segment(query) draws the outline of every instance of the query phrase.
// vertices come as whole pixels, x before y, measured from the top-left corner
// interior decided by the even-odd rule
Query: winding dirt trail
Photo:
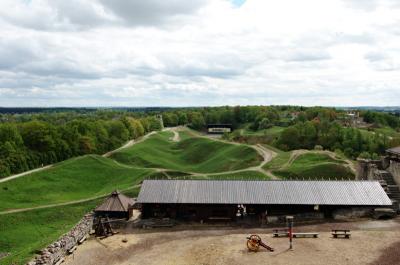
[[[15,209],[13,209],[0,212],[0,215],[15,213],[24,212],[34,210],[50,208],[61,206],[63,206],[77,204],[84,202],[86,202],[102,198],[104,198],[110,195],[110,193],[106,193],[108,194],[104,194],[91,197],[83,199],[70,201],[66,202],[52,204],[44,205],[34,207]],[[123,192],[128,191],[138,187],[140,187],[140,185],[135,185],[135,186],[125,189],[119,191]]]
[[[348,159],[338,158],[335,153],[325,150],[318,151],[316,150],[309,150],[301,149],[299,150],[295,150],[291,152],[291,155],[288,161],[284,164],[282,168],[286,168],[290,166],[298,157],[304,154],[312,153],[323,154],[328,156],[334,160],[337,160],[342,161],[346,163],[344,166],[348,168],[356,175],[357,171],[354,164],[351,160]]]
[[[226,175],[248,171],[257,171],[267,175],[274,179],[279,179],[268,171],[263,169],[263,166],[274,158],[277,154],[273,151],[259,144],[257,145],[245,145],[254,149],[259,153],[263,160],[259,165],[238,170],[224,171],[225,172],[208,173],[186,172],[192,176],[201,176],[222,175]],[[23,212],[33,210],[49,208],[74,204],[90,201],[108,196],[108,193],[83,199],[60,203],[44,205],[35,207],[17,209],[13,209],[1,212],[0,215],[14,213]],[[213,137],[205,136],[184,127],[163,128],[163,131],[170,131],[175,135],[169,140],[176,142],[180,141],[179,130],[188,130],[193,136],[206,138],[210,140],[217,141],[229,144],[240,145],[244,145],[239,143],[227,141]],[[144,141],[157,132],[150,132],[136,141],[132,140],[119,148],[104,154],[103,157],[109,157],[113,153],[123,149],[127,148]],[[3,182],[30,174],[34,172],[43,170],[51,167],[53,165],[49,165],[42,168],[36,169],[19,174],[0,180],[0,182]],[[152,170],[159,172],[169,171],[171,169],[161,168],[142,168]],[[114,160],[114,162],[120,166],[131,168],[140,168],[119,163],[120,162]],[[128,190],[140,186],[138,185],[126,190]]]
[[[152,135],[156,133],[157,132],[153,131],[143,136],[142,137],[135,140],[131,140],[127,142],[127,143],[120,147],[114,150],[108,152],[102,155],[104,157],[108,157],[114,153],[123,149],[127,148],[144,141],[150,137]]]
[[[238,170],[227,171],[215,173],[211,173],[205,174],[195,173],[194,176],[204,176],[217,175],[215,174],[221,175],[225,175],[243,172],[248,171],[256,171],[260,172],[269,176],[273,179],[280,179],[274,175],[270,172],[264,169],[263,170],[264,165],[271,161],[277,154],[277,153],[265,147],[260,144],[254,145],[248,145],[235,142],[226,141],[219,138],[209,136],[209,135],[199,133],[193,130],[187,129],[190,134],[196,137],[200,137],[209,139],[209,140],[222,142],[227,144],[240,145],[244,145],[252,148],[256,150],[263,159],[263,160],[259,165],[246,168]]]
[[[172,127],[164,128],[163,131],[169,131],[173,133],[175,135],[169,139],[174,142],[179,142],[181,139],[179,134],[179,130],[182,130],[183,127],[179,126],[177,127]]]
[[[38,168],[21,173],[17,174],[1,179],[0,178],[0,183],[4,182],[21,177],[27,175],[44,170],[52,167],[53,165],[52,163],[51,165],[43,166],[45,167]]]

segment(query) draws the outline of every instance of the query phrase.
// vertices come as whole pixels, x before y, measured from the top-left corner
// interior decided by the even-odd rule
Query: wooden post
[[[291,216],[286,216],[287,224],[288,224],[289,240],[289,245],[290,243],[289,248],[291,250],[293,250],[293,246],[292,242],[293,236],[293,218],[295,217]]]

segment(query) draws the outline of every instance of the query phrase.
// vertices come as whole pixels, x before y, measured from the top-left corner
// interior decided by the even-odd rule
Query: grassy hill
[[[209,179],[218,179],[237,180],[268,180],[271,178],[270,177],[260,172],[256,171],[249,170],[247,171],[240,172],[229,174],[216,174],[208,175],[204,178]]]
[[[43,209],[19,213],[0,215],[0,252],[10,253],[10,255],[0,260],[0,265],[21,264],[26,264],[35,254],[38,251],[57,239],[61,235],[68,231],[82,218],[84,214],[88,212],[95,207],[99,200],[68,206],[63,206],[47,209]]]
[[[214,173],[245,168],[259,164],[262,158],[259,155],[253,148],[243,145],[236,145],[215,141],[200,137],[189,137],[186,133],[180,142],[175,142],[171,141],[172,133],[166,131],[155,134],[145,141],[115,153],[110,157],[122,163],[142,167],[156,167],[189,172],[208,173]]]
[[[65,161],[54,166],[49,169],[33,173],[29,175],[6,182],[0,184],[0,211],[11,209],[25,208],[71,201],[83,199],[106,194],[115,189],[125,189],[131,187],[145,177],[153,172],[153,170],[132,168],[118,164],[114,161],[110,159],[95,155],[89,155]]]
[[[337,178],[353,179],[354,175],[350,169],[346,166],[344,161],[339,159],[333,158],[327,154],[310,151],[299,155],[296,155],[291,152],[281,152],[270,162],[265,165],[263,169],[270,170],[275,175],[282,178],[301,179],[333,179]]]
[[[253,179],[262,180],[267,180],[271,177],[263,173],[258,171],[250,170],[246,170],[240,172],[224,174],[222,173],[202,175],[198,174],[199,175],[193,175],[185,174],[184,172],[172,171],[157,172],[151,175],[150,178],[157,179],[192,179],[205,180],[209,179],[222,180],[255,180]]]

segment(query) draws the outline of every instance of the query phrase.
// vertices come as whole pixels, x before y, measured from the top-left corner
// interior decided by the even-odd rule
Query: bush
[[[315,145],[314,150],[321,151],[323,151],[323,147],[320,145]]]

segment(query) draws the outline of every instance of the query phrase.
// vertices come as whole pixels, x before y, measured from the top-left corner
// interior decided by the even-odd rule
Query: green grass
[[[214,179],[239,180],[266,180],[271,179],[270,177],[258,171],[254,171],[248,170],[250,171],[246,171],[230,174],[218,174],[208,175],[207,174],[206,179]]]
[[[398,132],[394,129],[386,126],[386,127],[377,128],[373,128],[369,130],[365,129],[359,129],[363,136],[373,136],[374,134],[375,133],[383,136],[383,135],[391,137],[396,137],[394,138],[400,137],[400,132]]]
[[[200,137],[194,137],[181,132],[184,137],[180,142],[173,142],[169,140],[173,133],[165,131],[153,135],[145,141],[131,147],[122,150],[113,154],[112,158],[122,163],[142,167],[155,167],[187,172],[208,173],[214,173],[245,168],[259,164],[262,159],[253,148],[243,145],[236,145],[215,141]]]
[[[150,178],[157,179],[184,179],[207,180],[209,179],[214,180],[251,180],[266,180],[270,179],[270,177],[258,171],[248,170],[249,171],[238,172],[236,173],[222,174],[198,175],[190,175],[183,172],[174,172],[170,171],[164,172],[157,172],[153,174]]]
[[[243,136],[260,136],[269,135],[275,137],[279,136],[281,132],[286,128],[278,126],[274,126],[270,128],[265,130],[260,130],[254,131],[247,128],[242,131],[243,132]]]
[[[268,149],[273,151],[278,154],[286,153],[286,152],[271,145],[263,143],[264,144],[260,144],[263,146]]]
[[[282,151],[276,154],[278,155],[272,159],[269,163],[265,164],[263,168],[267,170],[274,170],[279,169],[285,165],[289,161],[291,154],[291,152],[282,152]]]
[[[325,154],[311,153],[306,153],[298,157],[290,164],[286,166],[271,168],[273,173],[278,176],[282,178],[307,179],[350,179],[354,179],[354,175],[351,170],[343,165],[344,161],[331,158],[331,157]],[[282,166],[286,164],[281,163]]]
[[[9,209],[25,208],[71,201],[83,199],[106,194],[115,189],[125,189],[131,187],[153,172],[151,169],[142,169],[132,168],[118,164],[114,161],[110,159],[95,155],[90,155],[68,160],[43,171],[36,172],[30,175],[11,180],[0,184],[0,212]]]
[[[0,265],[20,264],[24,264],[32,258],[36,252],[47,246],[69,230],[82,218],[84,214],[88,212],[95,207],[99,200],[73,205],[31,211],[12,214],[0,215],[0,252],[6,252],[11,254],[0,260]]]

